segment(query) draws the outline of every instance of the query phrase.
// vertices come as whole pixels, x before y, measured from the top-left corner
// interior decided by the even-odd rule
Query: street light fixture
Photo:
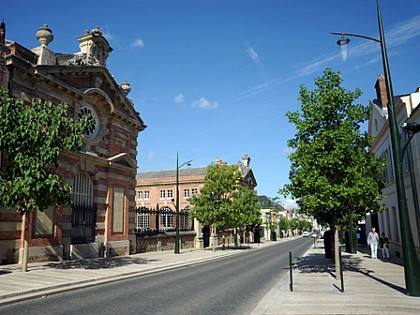
[[[177,159],[176,178],[176,240],[174,254],[179,254],[180,252],[180,247],[179,222],[179,170],[182,166],[186,165],[190,167],[192,160],[190,160],[180,165],[178,163],[178,151],[177,154]]]
[[[387,109],[388,107],[389,124],[394,164],[394,168],[396,179],[397,195],[400,220],[401,238],[404,263],[404,270],[407,295],[414,296],[420,296],[420,267],[415,248],[409,218],[404,183],[402,164],[403,156],[404,152],[401,147],[396,118],[394,99],[386,49],[385,39],[383,29],[379,0],[377,0],[377,14],[380,37],[379,41],[378,39],[362,35],[338,32],[331,33],[336,35],[357,37],[374,41],[380,43],[382,55],[383,64],[388,100]],[[337,43],[341,46],[347,44],[349,41],[340,41]]]

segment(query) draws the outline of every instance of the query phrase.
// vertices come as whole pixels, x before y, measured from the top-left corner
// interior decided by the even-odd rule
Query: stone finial
[[[48,46],[48,45],[54,38],[54,37],[51,30],[46,23],[41,27],[40,27],[36,34],[36,37],[42,46]]]
[[[128,95],[131,90],[131,87],[129,83],[125,80],[121,83],[121,85],[120,86],[122,90],[125,95]]]
[[[251,158],[247,155],[249,154],[244,154],[244,156],[242,158],[243,163],[245,166],[249,166],[250,164]]]
[[[92,29],[91,33],[96,36],[98,36],[102,35],[102,33],[99,27],[97,26],[96,26]]]

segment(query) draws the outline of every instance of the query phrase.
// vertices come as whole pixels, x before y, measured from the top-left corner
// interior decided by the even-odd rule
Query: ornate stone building
[[[138,134],[146,127],[127,95],[131,89],[127,82],[117,83],[106,66],[107,59],[112,50],[108,42],[98,27],[78,37],[80,52],[73,54],[56,53],[47,46],[54,39],[51,29],[45,24],[35,34],[41,45],[30,50],[13,41],[5,40],[6,28],[3,22],[0,28],[0,82],[3,87],[7,87],[11,96],[23,99],[30,104],[32,97],[51,101],[56,104],[63,102],[69,103],[69,114],[76,119],[86,112],[93,113],[95,125],[87,131],[83,148],[78,152],[60,152],[58,173],[62,176],[63,180],[72,186],[73,204],[57,208],[51,207],[45,211],[32,213],[29,228],[29,261],[86,258],[129,254],[134,240],[135,218],[135,178],[137,171],[136,159]],[[13,209],[0,209],[0,263],[18,262],[21,258],[22,236],[20,215]]]

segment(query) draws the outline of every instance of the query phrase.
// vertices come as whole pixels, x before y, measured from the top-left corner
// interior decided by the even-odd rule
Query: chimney
[[[5,26],[4,19],[2,23],[1,21],[0,28],[0,45],[3,47],[5,44],[6,24]]]
[[[388,99],[386,85],[385,79],[383,75],[381,74],[380,74],[375,85],[376,92],[377,94],[377,98],[379,102],[382,106],[382,108],[387,108],[388,103]]]
[[[4,54],[5,48],[6,26],[6,25],[3,20],[0,25],[0,87],[7,86],[6,69],[5,62],[4,64],[5,52]]]

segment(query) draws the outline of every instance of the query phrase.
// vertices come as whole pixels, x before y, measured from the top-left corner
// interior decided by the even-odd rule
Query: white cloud
[[[132,47],[144,47],[144,43],[142,39],[138,38],[136,39],[135,39],[133,43],[129,46]]]
[[[250,58],[255,62],[259,62],[259,58],[257,53],[253,48],[249,46],[246,51]]]
[[[155,151],[151,150],[152,151],[149,151],[147,156],[149,160],[154,160],[156,158],[156,154]]]
[[[298,206],[296,201],[292,199],[289,198],[287,199],[283,202],[283,206],[288,210],[296,209],[300,207]]]
[[[289,155],[295,152],[295,149],[288,147],[286,147],[283,152],[284,154],[284,156],[288,157]]]
[[[180,93],[174,97],[174,102],[179,104],[184,102],[185,100],[184,95],[181,93]]]
[[[201,97],[200,99],[196,100],[191,103],[191,106],[195,108],[196,107],[203,109],[214,109],[218,107],[219,107],[219,103],[215,101],[210,101],[205,98],[206,97]]]

